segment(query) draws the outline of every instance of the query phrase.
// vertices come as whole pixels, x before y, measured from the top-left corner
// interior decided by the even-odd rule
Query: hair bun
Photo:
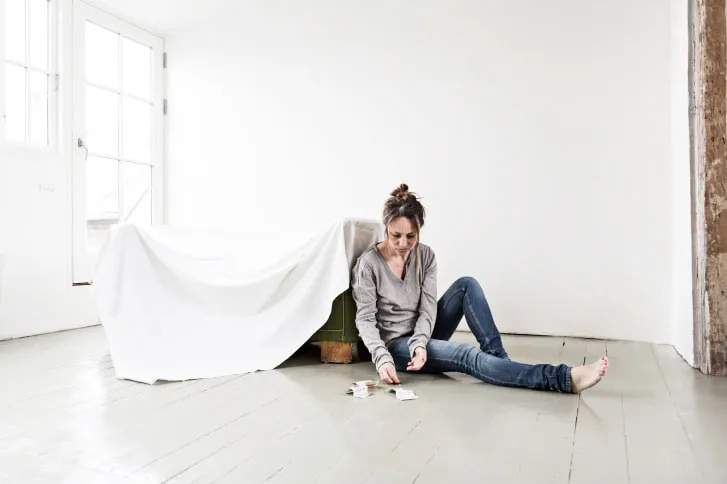
[[[391,196],[393,197],[402,198],[406,198],[409,194],[409,188],[407,184],[403,183],[401,184],[391,192]]]
[[[402,183],[390,193],[390,197],[385,201],[383,212],[383,222],[386,227],[395,219],[399,217],[404,217],[408,218],[416,229],[417,234],[422,226],[423,228],[426,211],[422,204],[420,203],[416,193],[409,191],[409,187],[406,183]]]

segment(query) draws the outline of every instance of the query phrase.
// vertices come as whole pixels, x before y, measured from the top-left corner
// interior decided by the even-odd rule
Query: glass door
[[[94,265],[100,250],[114,227],[120,224],[146,225],[164,223],[164,174],[163,151],[164,128],[163,71],[163,43],[162,39],[83,2],[76,0],[74,6],[74,160],[73,168],[74,283],[91,283]]]

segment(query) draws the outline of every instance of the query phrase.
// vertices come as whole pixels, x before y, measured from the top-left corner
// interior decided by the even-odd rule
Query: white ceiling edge
[[[83,2],[98,8],[153,34],[163,37],[175,31],[192,26],[212,15],[216,14],[235,3],[230,0],[82,0]]]

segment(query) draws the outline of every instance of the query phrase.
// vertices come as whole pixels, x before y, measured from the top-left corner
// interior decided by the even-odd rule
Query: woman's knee
[[[482,291],[482,288],[479,282],[474,277],[468,276],[463,276],[456,280],[456,284],[469,290],[473,290]]]

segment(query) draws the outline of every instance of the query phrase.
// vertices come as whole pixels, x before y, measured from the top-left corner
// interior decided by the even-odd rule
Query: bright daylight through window
[[[56,79],[52,74],[53,59],[51,19],[55,0],[5,0],[5,102],[4,125],[7,141],[43,146],[53,145],[53,132],[52,107],[49,94],[54,87]]]

